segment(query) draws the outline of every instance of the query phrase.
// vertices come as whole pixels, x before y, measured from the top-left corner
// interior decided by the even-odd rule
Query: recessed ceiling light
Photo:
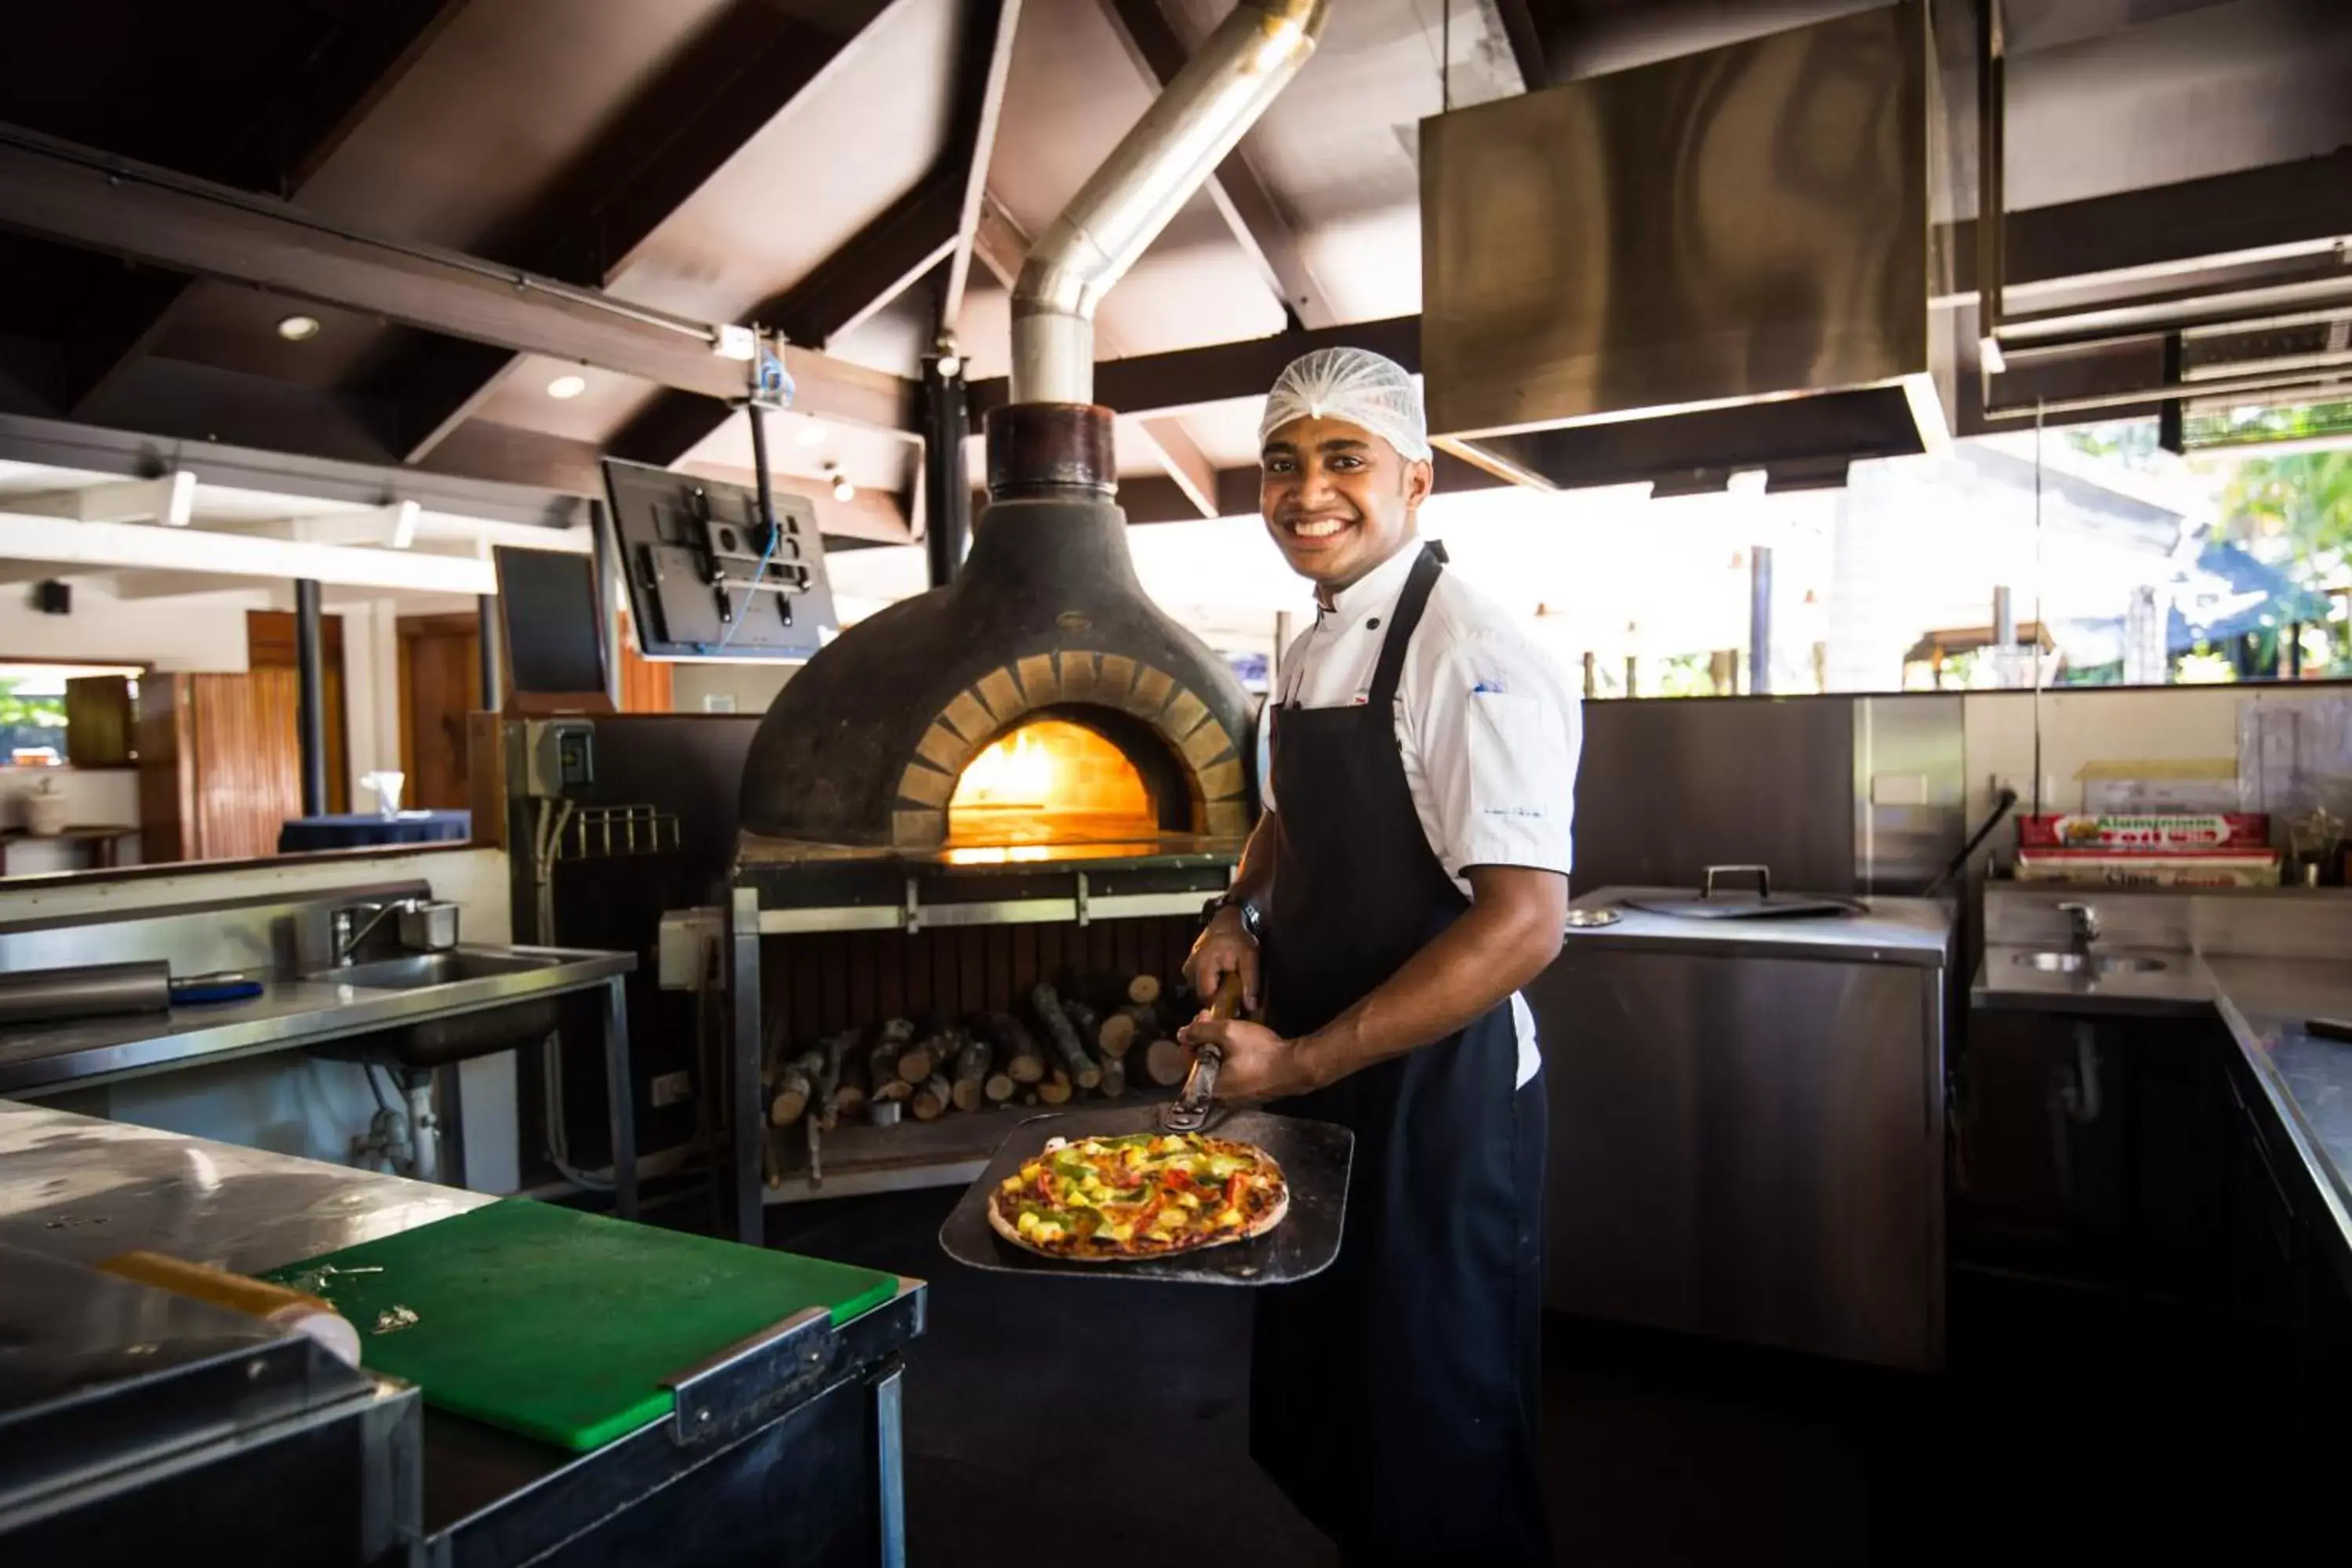
[[[303,342],[317,336],[322,326],[317,318],[303,314],[289,314],[277,321],[276,331],[282,339],[290,342]]]
[[[824,443],[828,434],[826,427],[820,422],[810,420],[802,424],[795,436],[796,444],[804,448],[814,447]]]
[[[547,392],[551,397],[560,400],[568,400],[581,395],[586,389],[585,378],[577,374],[565,374],[553,379],[548,384]]]

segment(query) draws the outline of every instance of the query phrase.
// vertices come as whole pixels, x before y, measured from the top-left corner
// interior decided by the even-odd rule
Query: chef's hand
[[[1216,1098],[1227,1100],[1261,1100],[1303,1094],[1321,1086],[1322,1080],[1303,1041],[1287,1039],[1264,1026],[1240,1019],[1212,1019],[1205,1010],[1178,1033],[1179,1042],[1195,1050],[1212,1043],[1223,1048],[1223,1058],[1215,1084]]]
[[[1248,934],[1238,908],[1229,905],[1218,910],[1196,940],[1185,965],[1185,976],[1201,997],[1211,997],[1227,973],[1238,973],[1242,980],[1244,1010],[1255,1011],[1259,1005],[1260,950],[1257,942]]]

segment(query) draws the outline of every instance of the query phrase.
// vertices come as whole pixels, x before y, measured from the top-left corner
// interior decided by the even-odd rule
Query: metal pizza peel
[[[944,1223],[939,1235],[943,1250],[959,1263],[983,1270],[1109,1279],[1248,1286],[1283,1284],[1308,1279],[1329,1266],[1339,1250],[1355,1134],[1340,1125],[1216,1103],[1213,1096],[1223,1052],[1213,1046],[1201,1050],[1178,1097],[1158,1105],[1088,1108],[1040,1114],[1019,1121]],[[1289,1190],[1289,1210],[1274,1228],[1259,1237],[1165,1258],[1099,1262],[1060,1259],[1032,1253],[1002,1238],[988,1222],[988,1202],[999,1184],[1056,1137],[1073,1141],[1160,1131],[1197,1132],[1257,1146],[1281,1167]],[[1212,1017],[1233,1017],[1239,1007],[1239,977],[1229,975],[1208,1007]]]

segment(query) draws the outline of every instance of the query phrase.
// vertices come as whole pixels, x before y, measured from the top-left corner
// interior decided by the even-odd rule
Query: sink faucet
[[[336,909],[331,916],[331,965],[338,968],[349,966],[353,961],[354,950],[388,917],[421,907],[425,900],[415,898],[405,898],[381,904],[361,903]],[[363,923],[357,921],[362,911],[369,911]]]
[[[2071,949],[2077,956],[2086,959],[2090,958],[2092,946],[2101,936],[2102,929],[2095,907],[2086,903],[2071,901],[2059,903],[2055,908],[2069,918]]]

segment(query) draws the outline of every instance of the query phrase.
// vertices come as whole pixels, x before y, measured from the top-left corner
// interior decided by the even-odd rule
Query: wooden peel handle
[[[1243,984],[1239,973],[1234,970],[1223,976],[1207,1004],[1206,1012],[1212,1019],[1229,1020],[1240,1016],[1243,1000]]]

